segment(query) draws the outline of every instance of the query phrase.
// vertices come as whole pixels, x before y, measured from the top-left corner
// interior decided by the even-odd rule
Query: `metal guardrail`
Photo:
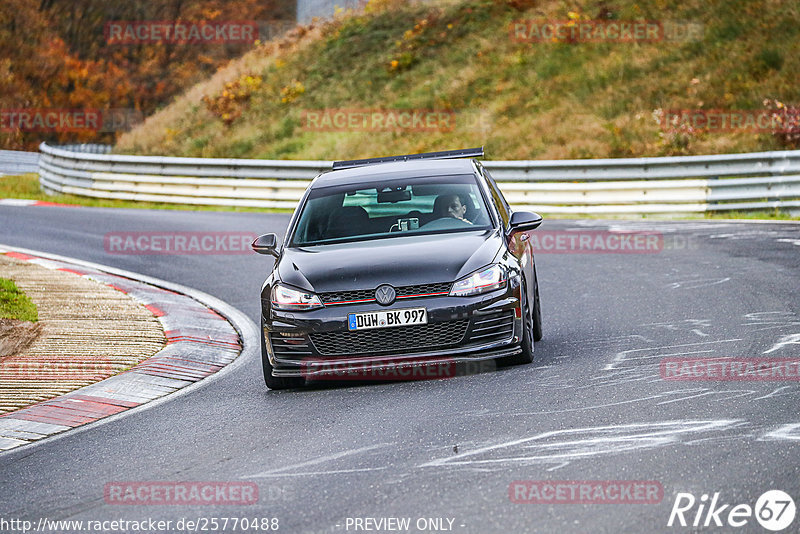
[[[58,148],[59,148],[73,152],[77,152],[91,154],[110,154],[113,146],[104,144],[80,143],[82,144],[73,144],[59,145]]]
[[[775,208],[787,209],[800,208],[800,150],[743,154],[653,158],[540,161],[488,161],[483,164],[494,176],[512,206],[548,213],[601,214],[646,213],[678,213]],[[332,161],[219,159],[113,155],[95,145],[55,147],[42,143],[39,171],[41,186],[48,192],[69,193],[83,196],[185,204],[293,208],[314,176],[331,169]]]
[[[7,150],[0,150],[0,176],[5,174],[12,175],[30,173],[34,173],[38,172],[39,153]]]

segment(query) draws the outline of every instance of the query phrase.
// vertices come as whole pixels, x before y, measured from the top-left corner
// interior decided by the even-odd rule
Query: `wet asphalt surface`
[[[702,527],[667,526],[678,493],[692,493],[699,502],[684,515],[691,524],[703,494],[719,492],[718,503],[731,505],[719,516],[723,523],[734,504],[754,505],[764,491],[779,489],[800,500],[800,382],[796,380],[742,381],[665,381],[660,366],[666,357],[800,358],[800,224],[700,222],[565,221],[544,221],[541,232],[651,232],[661,237],[659,250],[642,253],[541,251],[536,258],[544,319],[544,339],[536,344],[534,364],[443,380],[342,385],[276,392],[266,390],[256,357],[223,377],[171,401],[95,428],[0,456],[0,519],[155,520],[178,522],[218,519],[217,528],[206,522],[206,532],[234,531],[230,522],[224,530],[218,518],[278,518],[280,532],[356,532],[356,519],[410,518],[408,532],[445,530],[464,533],[511,532],[766,532],[752,516],[743,527]],[[191,255],[109,254],[103,244],[107,232],[284,232],[289,215],[0,206],[0,243],[83,259],[183,284],[218,297],[258,322],[260,285],[271,266],[271,258],[253,254]],[[250,505],[115,505],[104,501],[104,487],[122,481],[207,481],[257,484],[259,499]],[[653,503],[513,503],[515,481],[535,481],[538,489],[558,481],[610,481],[647,481],[664,490]],[[785,532],[798,532],[799,517]]]

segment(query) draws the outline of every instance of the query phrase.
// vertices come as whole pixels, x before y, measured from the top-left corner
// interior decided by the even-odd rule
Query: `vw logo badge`
[[[395,301],[396,295],[395,289],[389,285],[381,285],[376,289],[375,293],[375,297],[378,303],[382,305],[390,305]]]

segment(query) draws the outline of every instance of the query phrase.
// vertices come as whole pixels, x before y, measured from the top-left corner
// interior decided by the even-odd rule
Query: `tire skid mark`
[[[246,476],[242,478],[264,478],[274,476],[304,476],[309,473],[298,473],[293,471],[306,467],[318,465],[338,460],[342,458],[349,457],[374,450],[394,446],[394,443],[382,443],[354,449],[342,451],[331,454],[318,457],[298,463],[270,469],[256,474]],[[385,469],[386,467],[370,467],[357,470],[370,471]],[[329,471],[330,474],[335,471]]]
[[[418,467],[442,467],[457,466],[558,464],[605,455],[659,447],[685,442],[685,437],[703,436],[707,433],[730,432],[746,425],[745,420],[735,419],[713,420],[683,420],[648,423],[629,424],[551,431],[488,446],[456,455],[423,463]]]
[[[603,370],[608,371],[617,370],[618,366],[634,360],[646,360],[658,358],[662,358],[666,356],[677,356],[689,354],[696,354],[702,352],[714,352],[713,350],[687,351],[674,352],[667,354],[659,353],[647,356],[629,357],[628,355],[634,353],[640,353],[646,351],[651,351],[672,350],[683,347],[695,347],[743,341],[742,337],[729,339],[669,345],[657,347],[631,349],[617,353],[612,360],[604,366]]]
[[[800,441],[800,423],[790,423],[782,425],[775,429],[763,435],[759,440],[760,441],[789,440],[790,441]]]

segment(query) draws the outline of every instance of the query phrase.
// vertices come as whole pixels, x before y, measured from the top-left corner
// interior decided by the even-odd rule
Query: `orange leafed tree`
[[[0,4],[0,110],[55,108],[60,109],[119,109],[136,110],[145,116],[169,103],[172,97],[212,74],[229,60],[252,48],[253,43],[158,43],[112,44],[107,41],[105,29],[109,22],[161,21],[170,22],[252,21],[264,29],[285,27],[295,19],[295,3],[277,0],[153,0],[146,2],[108,2],[104,0],[42,0],[38,5],[28,0],[3,0]],[[88,131],[54,132],[10,131],[5,124],[0,133],[0,148],[35,149],[41,141],[68,142],[113,142],[114,133]]]

